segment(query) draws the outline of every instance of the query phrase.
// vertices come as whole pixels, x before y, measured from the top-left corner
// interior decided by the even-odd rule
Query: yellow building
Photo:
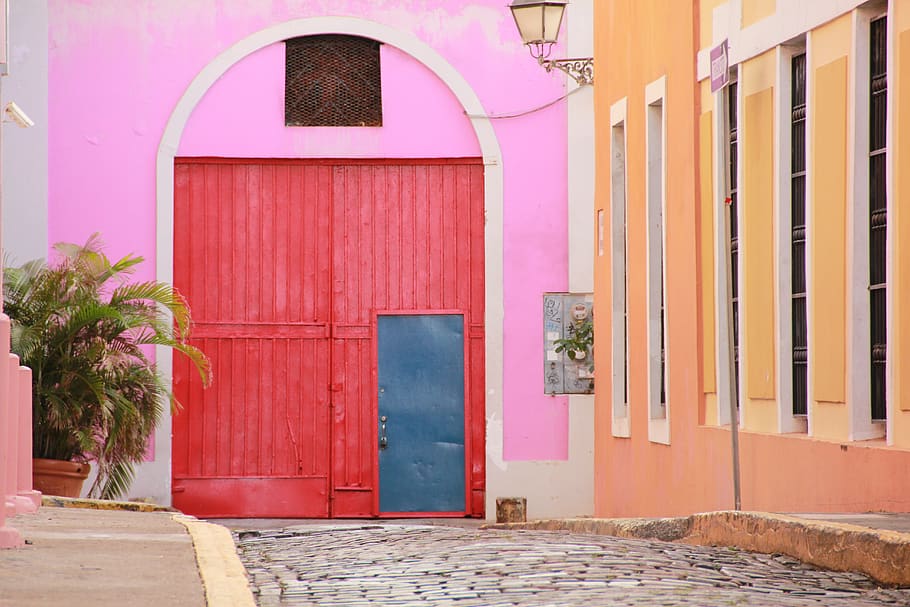
[[[596,509],[598,515],[656,515],[733,507],[734,494],[730,428],[732,398],[739,416],[742,508],[783,511],[910,511],[910,268],[910,173],[901,165],[910,148],[910,1],[834,2],[827,0],[703,0],[698,2],[607,0],[596,5],[598,220],[603,242],[596,260],[596,300],[599,310],[597,333]],[[712,93],[711,49],[726,41],[729,85]]]

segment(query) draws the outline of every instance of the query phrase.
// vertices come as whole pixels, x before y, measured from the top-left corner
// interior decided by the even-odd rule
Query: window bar
[[[660,376],[660,403],[662,407],[666,407],[666,364],[665,341],[665,297],[663,285],[663,278],[664,272],[662,254],[659,262],[659,283],[658,287],[660,291],[660,359],[661,363]],[[661,238],[663,238],[663,219],[661,222]]]
[[[869,190],[869,259],[870,327],[871,347],[870,356],[871,378],[871,412],[873,420],[885,420],[887,416],[886,397],[886,356],[887,334],[886,303],[886,266],[887,196],[886,192],[887,78],[887,16],[870,22],[870,53]]]
[[[737,406],[739,406],[739,320],[738,297],[739,290],[738,277],[738,224],[737,201],[737,177],[738,155],[737,107],[738,85],[735,81],[728,85],[727,105],[729,136],[729,155],[730,235],[731,267],[731,281],[732,319],[733,325],[729,328],[733,336],[733,345],[734,365],[733,374],[734,390]]]
[[[808,383],[807,370],[807,319],[806,296],[806,228],[805,224],[806,164],[806,57],[805,53],[792,57],[791,64],[791,286],[792,308],[791,328],[792,340],[792,414],[806,416]]]

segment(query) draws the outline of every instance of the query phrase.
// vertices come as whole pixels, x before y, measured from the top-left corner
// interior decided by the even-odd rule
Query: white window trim
[[[648,435],[650,441],[670,445],[670,391],[669,381],[671,361],[668,334],[668,306],[666,284],[666,168],[667,164],[666,145],[666,77],[662,76],[645,87],[646,142],[646,182],[648,295],[647,299],[648,403]],[[651,107],[660,105],[660,174],[656,176],[651,167],[652,150],[651,117]],[[665,402],[663,408],[659,402],[661,375],[660,348],[660,303],[661,289],[664,297],[664,362]],[[660,269],[662,278],[661,284],[656,284],[652,277]],[[659,186],[660,192],[653,192],[655,185]],[[656,178],[660,179],[659,184],[652,183]],[[655,415],[659,409],[661,415]],[[655,208],[655,201],[660,205]]]
[[[810,401],[807,394],[807,416],[797,416],[793,414],[792,366],[792,296],[791,155],[791,115],[792,58],[806,51],[806,80],[808,109],[809,56],[804,43],[777,47],[777,56],[775,112],[776,117],[774,163],[777,169],[774,174],[777,210],[776,216],[777,224],[774,234],[778,270],[775,312],[775,323],[778,331],[777,342],[777,377],[778,433],[806,433],[808,429],[808,417],[811,413]],[[806,184],[807,194],[810,180],[808,151],[810,135],[807,120],[806,127]],[[806,243],[806,261],[810,260],[807,238]],[[807,313],[809,292],[807,280]],[[809,199],[806,195],[807,211]]]
[[[846,246],[848,279],[847,324],[847,366],[846,389],[849,414],[849,439],[854,441],[880,438],[890,435],[884,422],[873,422],[871,415],[870,325],[869,278],[869,84],[870,22],[886,13],[881,8],[855,10],[852,19],[853,37],[851,53],[854,58],[848,77],[848,105],[853,111],[848,111],[848,165],[853,169],[847,171],[848,200],[852,199],[852,204],[847,204],[846,231]],[[888,136],[889,161],[893,161],[891,138],[893,85],[889,81],[888,98]],[[892,19],[888,20],[889,75],[893,73]],[[888,425],[893,419],[891,383],[886,380],[886,397],[888,405]],[[890,206],[892,202],[891,166],[887,172],[886,195]],[[889,285],[893,265],[889,254],[886,259]],[[892,314],[890,299],[886,314],[888,326],[892,326]],[[888,341],[888,361],[893,360],[890,335]],[[890,220],[887,238],[892,238]]]
[[[728,288],[725,260],[729,254],[725,230],[726,199],[728,188],[729,132],[726,127],[726,87],[721,94],[714,94],[714,179],[716,202],[714,207],[715,243],[715,278],[716,342],[717,362],[716,367],[717,399],[717,418],[719,426],[729,425],[731,421],[729,397],[733,380],[727,361],[732,359],[732,339],[731,328],[727,322]],[[738,81],[738,65],[730,69],[730,83]],[[742,116],[741,105],[742,95],[738,95],[737,103],[738,107],[737,116],[738,120]],[[737,167],[738,183],[742,183],[742,162]],[[737,126],[738,133],[742,133],[741,122]],[[741,148],[741,139],[738,137],[738,147]],[[742,403],[741,392],[739,398]]]
[[[626,300],[628,293],[626,264],[627,256],[627,172],[626,168],[627,148],[626,128],[627,118],[627,99],[623,98],[612,105],[610,110],[611,128],[610,181],[611,185],[610,222],[611,278],[612,392],[612,436],[617,437],[627,437],[631,435],[629,408],[627,399],[628,369],[627,333]]]

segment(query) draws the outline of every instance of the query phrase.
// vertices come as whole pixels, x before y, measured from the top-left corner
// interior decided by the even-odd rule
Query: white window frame
[[[612,392],[612,436],[617,437],[631,437],[631,432],[628,399],[628,338],[627,299],[628,295],[627,266],[627,173],[626,165],[627,151],[626,127],[627,119],[627,99],[623,98],[612,105],[610,110],[611,126],[610,182],[611,186],[610,222],[611,276]]]
[[[884,7],[860,8],[853,12],[852,26],[853,36],[851,53],[854,59],[848,77],[848,107],[854,110],[848,113],[848,165],[853,169],[847,171],[848,198],[853,203],[847,205],[847,223],[846,246],[848,279],[847,324],[847,370],[846,384],[849,415],[849,439],[853,441],[888,437],[889,442],[894,439],[890,427],[894,419],[892,383],[886,379],[887,422],[873,422],[871,414],[870,326],[869,275],[869,138],[870,23],[877,18],[888,14]],[[894,75],[893,19],[889,17],[887,27],[889,84],[887,93],[888,113],[888,127],[886,143],[889,152],[886,173],[886,194],[890,216],[893,203],[893,148],[892,144]],[[890,245],[886,257],[888,285],[893,285],[893,264]],[[889,292],[886,315],[889,330],[893,325],[892,296]],[[893,217],[888,217],[887,244],[893,245]],[[888,364],[893,360],[892,340],[889,334],[887,356]]]
[[[666,284],[666,168],[667,164],[666,145],[666,76],[662,76],[645,87],[646,147],[647,271],[648,295],[647,299],[648,403],[648,436],[650,441],[670,445],[670,355],[668,332],[668,306]],[[662,293],[664,301],[663,323],[664,333],[664,372],[662,378],[660,357],[661,297]],[[664,381],[665,403],[660,403],[661,381]],[[660,281],[655,280],[658,271],[661,277]]]
[[[797,43],[777,47],[777,56],[775,112],[777,123],[775,130],[775,183],[777,211],[776,216],[777,224],[774,236],[777,262],[777,294],[775,308],[777,335],[777,377],[778,433],[808,433],[808,420],[812,410],[811,397],[807,393],[807,416],[797,416],[793,414],[792,299],[791,152],[792,111],[791,104],[792,57],[806,53],[806,174],[805,178],[807,211],[806,242],[807,315],[809,311],[809,294],[808,269],[809,264],[808,215],[810,176],[810,150],[809,109],[810,56],[804,40]],[[807,374],[808,390],[811,394],[811,374]],[[811,347],[807,350],[811,358]],[[807,361],[808,368],[812,361]]]

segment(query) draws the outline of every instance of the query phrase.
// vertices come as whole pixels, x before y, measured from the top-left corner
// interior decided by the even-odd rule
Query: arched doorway
[[[270,461],[280,459],[277,452],[267,456],[273,480],[268,488],[241,490],[240,485],[256,485],[233,480],[203,455],[197,460],[196,478],[208,483],[212,502],[203,508],[187,508],[181,503],[188,494],[187,477],[178,475],[178,464],[190,450],[207,444],[215,451],[230,452],[230,440],[201,426],[200,443],[194,446],[187,436],[181,437],[181,419],[175,421],[173,501],[189,511],[208,516],[229,515],[270,516],[373,516],[383,511],[377,491],[379,468],[366,462],[379,460],[375,448],[380,430],[377,409],[378,384],[376,359],[379,346],[375,337],[382,323],[380,313],[419,312],[415,307],[405,310],[389,307],[365,306],[358,314],[368,311],[373,317],[367,324],[360,318],[352,327],[326,326],[327,356],[324,367],[329,375],[348,354],[338,354],[335,339],[356,342],[358,330],[363,343],[355,349],[360,361],[370,352],[369,383],[359,379],[360,403],[370,402],[370,410],[358,409],[356,441],[347,440],[342,448],[337,440],[343,435],[333,429],[320,453],[327,454],[320,464],[325,481],[312,480],[321,474],[309,474],[310,482],[301,483],[287,472],[294,468],[305,469],[308,465],[299,454],[304,439],[300,428],[295,433],[293,414],[285,407],[269,413],[269,425],[275,432],[271,439],[283,443],[288,461],[276,466]],[[485,310],[486,324],[475,319],[461,323],[466,354],[465,469],[463,514],[482,515],[484,495],[484,418],[492,400],[494,409],[501,408],[498,368],[501,348],[501,280],[494,280],[501,276],[501,212],[502,190],[498,146],[487,119],[475,117],[472,121],[481,145],[483,160],[474,160],[459,168],[451,162],[444,170],[465,170],[479,187],[474,190],[471,207],[487,211],[486,227],[471,228],[481,243],[485,258],[474,256],[474,276],[481,275],[480,288],[475,285],[473,295]],[[175,264],[175,242],[179,243],[181,170],[188,175],[195,169],[215,170],[198,162],[175,161],[174,157],[182,130],[190,113],[209,86],[236,61],[258,48],[291,37],[328,31],[371,37],[396,46],[414,56],[448,84],[470,115],[482,115],[483,111],[475,95],[455,71],[431,49],[415,38],[378,24],[347,18],[318,18],[285,23],[262,31],[234,45],[199,74],[178,104],[169,122],[159,150],[158,167],[158,274],[160,279],[182,282],[179,273],[186,270]],[[343,399],[341,382],[325,382],[313,375],[312,384],[326,385],[307,395],[312,403],[329,402],[330,408],[335,399]],[[249,469],[233,461],[234,455],[228,455],[228,470],[239,470],[242,478],[264,478],[261,468]],[[463,307],[431,306],[421,312],[464,314]],[[306,508],[300,506],[300,500],[281,497],[282,490],[287,495],[298,495],[301,490],[314,496]],[[332,175],[353,171],[351,163],[329,164]],[[328,257],[334,259],[337,248],[333,231],[325,240],[329,244]],[[184,415],[187,426],[200,422],[188,410]],[[395,162],[398,169],[416,169],[418,164]],[[334,420],[327,425],[334,429],[337,413],[317,413]],[[180,388],[180,368],[174,370],[175,387]],[[271,337],[249,335],[241,339],[276,339]],[[441,162],[425,169],[431,173],[446,163]],[[287,161],[284,167],[291,172],[296,161]],[[268,372],[280,372],[272,359]],[[483,388],[485,380],[492,396],[485,396]],[[491,276],[491,269],[494,282],[483,282],[483,275]],[[346,409],[344,420],[350,421],[349,415],[355,409]],[[460,513],[443,507],[436,512]],[[333,298],[326,304],[330,310],[336,305]],[[279,489],[281,485],[296,485],[294,489]],[[259,161],[259,170],[272,170]],[[305,170],[306,161],[300,161],[297,168]],[[220,161],[219,171],[225,171],[226,162]],[[348,451],[357,451],[357,457],[348,457]],[[225,504],[232,504],[230,512],[222,509]],[[162,366],[166,371],[170,361],[164,360]],[[261,425],[262,417],[256,416],[256,424]],[[224,276],[223,267],[214,274]],[[313,413],[304,408],[299,415]],[[281,429],[281,421],[291,430]],[[204,330],[199,336],[207,340]],[[376,417],[363,423],[367,416]],[[395,426],[387,424],[388,432]],[[465,225],[474,226],[471,219]]]

